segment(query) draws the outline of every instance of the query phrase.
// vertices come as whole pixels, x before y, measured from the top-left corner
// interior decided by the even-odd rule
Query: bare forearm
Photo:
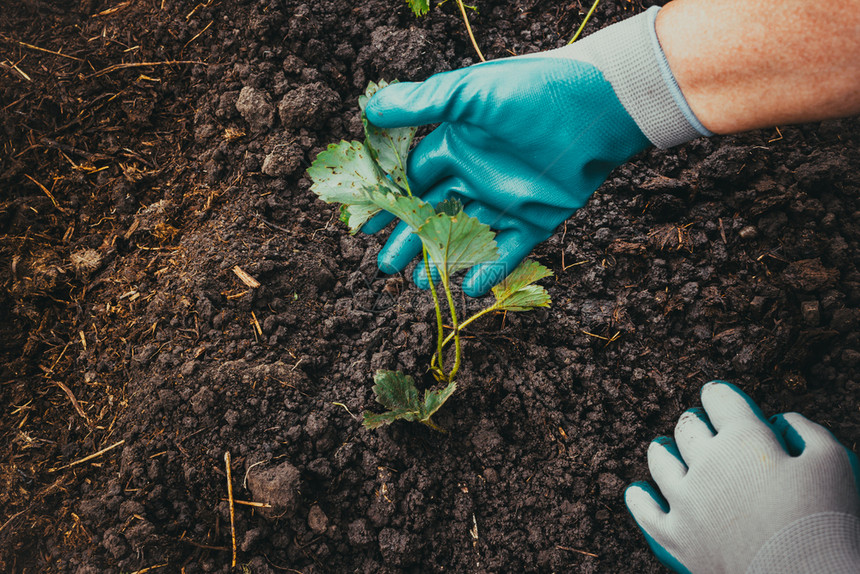
[[[782,124],[814,121],[860,113],[860,0],[834,0],[827,2],[810,2],[806,0],[673,0],[660,11],[656,23],[658,37],[673,73],[690,107],[705,127],[716,133],[726,134]]]

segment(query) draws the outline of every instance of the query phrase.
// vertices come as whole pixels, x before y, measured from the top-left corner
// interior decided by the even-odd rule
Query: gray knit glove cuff
[[[713,136],[696,117],[686,101],[670,68],[656,34],[655,21],[660,8],[655,6],[642,13],[605,28],[574,43],[557,50],[558,55],[590,63],[600,70],[613,87],[619,100],[647,138],[657,147],[668,148],[702,136]]]

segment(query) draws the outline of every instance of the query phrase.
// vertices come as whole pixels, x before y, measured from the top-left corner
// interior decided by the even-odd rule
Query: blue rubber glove
[[[466,212],[496,229],[500,260],[470,269],[463,282],[464,293],[479,297],[513,270],[522,259],[588,200],[612,170],[652,144],[666,147],[708,134],[689,109],[668,68],[654,30],[657,7],[649,11],[609,27],[567,47],[538,54],[493,61],[436,75],[421,83],[396,83],[378,92],[369,102],[365,113],[372,124],[387,128],[441,123],[410,154],[407,169],[412,193],[433,204],[453,196],[463,203]],[[388,274],[403,270],[421,251],[421,242],[404,223],[399,223],[378,257],[379,268]],[[364,231],[375,234],[391,221],[391,216],[382,213],[365,225]],[[426,286],[425,267],[415,267],[418,286]]]
[[[649,470],[660,492],[644,481],[630,485],[625,493],[625,502],[653,551],[666,566],[679,573],[768,574],[860,573],[860,466],[856,455],[841,445],[830,432],[797,413],[786,413],[767,420],[748,396],[733,385],[718,381],[704,385],[701,396],[704,409],[692,409],[682,414],[675,429],[674,438],[662,437],[651,443],[648,450]]]

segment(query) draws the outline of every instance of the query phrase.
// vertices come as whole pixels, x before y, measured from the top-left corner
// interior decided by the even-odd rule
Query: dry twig
[[[272,508],[272,504],[253,501],[249,501],[234,499],[233,502],[235,504],[253,507],[258,508]],[[223,501],[227,501],[230,499],[224,498]]]
[[[234,274],[247,286],[251,288],[258,288],[262,285],[258,281],[240,267],[241,266],[236,265],[233,269]]]
[[[599,556],[593,553],[577,549],[559,545],[556,548],[581,554],[588,556],[597,558]]]
[[[235,531],[235,510],[233,494],[232,481],[231,458],[229,451],[226,451],[224,455],[227,477],[228,494],[230,514],[232,549],[232,562],[231,567],[235,567],[237,562],[237,545]]]
[[[206,62],[196,60],[192,61],[184,60],[168,60],[170,61],[129,63],[115,64],[101,70],[88,75],[85,78],[87,79],[100,76],[111,73],[118,70],[140,67],[147,67],[165,65],[187,65],[206,64]]]
[[[20,41],[17,41],[18,44],[24,47],[58,56],[80,62],[83,61],[82,59],[55,51],[43,48]]]
[[[69,468],[83,463],[96,458],[121,445],[126,441],[123,439],[114,444],[88,456],[73,462],[67,465],[60,467],[49,469],[49,472],[55,472]]]
[[[67,211],[59,205],[57,201],[50,191],[42,184],[38,181],[26,173],[25,176],[38,186],[47,196],[52,202],[55,208],[62,212],[62,213],[67,214]]]
[[[77,412],[87,423],[89,426],[90,422],[85,412],[76,398],[72,391],[68,386],[63,383],[59,381],[51,381],[61,388],[63,390],[70,400],[70,401]]]

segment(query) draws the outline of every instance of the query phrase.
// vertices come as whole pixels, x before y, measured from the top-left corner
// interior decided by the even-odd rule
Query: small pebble
[[[820,319],[820,311],[819,302],[815,300],[811,301],[806,301],[801,303],[801,313],[803,321],[806,325],[813,327],[818,326]]]
[[[738,233],[741,238],[748,241],[757,238],[758,234],[758,230],[753,226],[749,225],[742,228]]]

